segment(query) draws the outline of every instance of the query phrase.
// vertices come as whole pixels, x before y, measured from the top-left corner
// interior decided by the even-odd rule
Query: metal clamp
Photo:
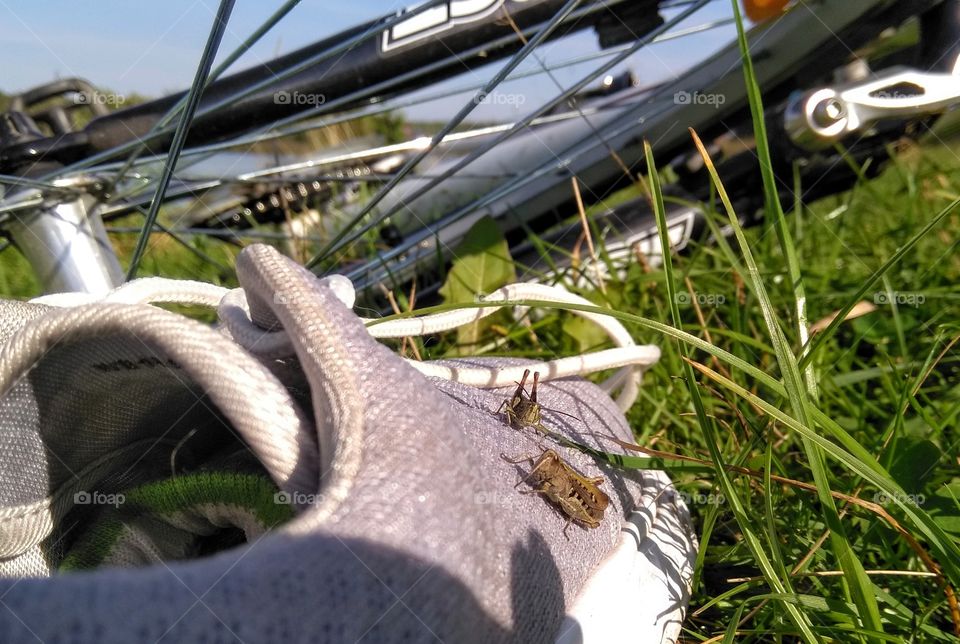
[[[864,132],[881,119],[908,118],[939,113],[960,103],[960,75],[955,67],[954,74],[920,72],[907,66],[887,69],[866,81],[811,90],[788,104],[784,117],[786,130],[795,143],[808,149],[826,148],[851,133]]]
[[[68,200],[61,194],[29,209],[11,211],[5,227],[18,248],[26,258],[43,284],[45,293],[68,292],[83,292],[103,295],[123,283],[124,275],[97,211],[97,200],[93,193],[103,180],[95,175],[76,175],[54,181],[55,187],[78,192]],[[24,194],[38,192],[31,189]]]

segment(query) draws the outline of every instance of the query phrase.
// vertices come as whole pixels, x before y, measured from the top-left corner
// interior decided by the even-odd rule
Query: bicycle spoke
[[[302,0],[288,0],[263,23],[217,66],[209,75],[205,81],[204,88],[206,88],[245,53],[264,35],[295,7]],[[189,96],[187,95],[175,104],[151,129],[146,138],[149,139],[152,135],[157,134],[179,114],[187,104]],[[138,147],[133,150],[122,167],[118,171],[114,181],[121,181],[137,159],[147,148],[147,144],[141,141]]]
[[[0,185],[8,185],[14,187],[20,186],[37,188],[49,191],[63,190],[53,183],[27,178],[0,174]]]
[[[615,56],[614,60],[566,93],[568,96],[582,89],[589,82],[628,56],[637,51],[637,45],[617,47],[612,51],[604,51],[564,61],[558,64],[546,66],[541,59],[539,68],[529,71],[515,71],[512,67],[506,78],[512,79],[547,73],[554,69],[558,69],[599,58],[608,58],[612,55]],[[706,0],[690,4],[691,9],[670,20],[667,24],[647,36],[646,42],[660,42],[717,27],[727,23],[729,21],[715,21],[680,30],[675,33],[668,33],[669,29],[676,25],[699,8],[706,4]],[[299,165],[293,164],[253,173],[246,176],[242,175],[221,182],[241,182],[264,178],[267,174],[282,174],[318,165],[315,161]],[[484,147],[450,171],[438,174],[418,175],[422,178],[431,179],[431,185],[426,186],[413,197],[425,192],[441,181],[449,177],[457,170],[468,164],[472,159],[480,156],[484,152],[508,137],[503,137]],[[337,122],[347,121],[374,113],[381,113],[396,109],[398,105],[391,103],[375,109],[364,111],[356,115],[346,115],[316,124],[310,124],[306,127],[299,127],[294,131],[302,131],[312,127],[321,126]],[[209,154],[217,150],[231,146],[277,136],[285,136],[291,133],[282,131],[265,136],[260,134],[257,138],[249,138],[245,140],[225,142],[204,150],[205,158],[209,158]],[[402,173],[398,179],[396,175],[370,176],[370,180],[388,181],[387,188],[381,189],[378,194],[385,195],[414,167],[419,160],[415,157],[414,164],[409,166],[408,170]],[[537,124],[538,120],[547,120],[555,116],[547,117],[537,117],[533,119],[527,119],[528,123],[523,123],[496,127],[498,131],[516,132],[525,127]],[[353,233],[351,237],[351,241],[368,231],[376,222],[371,225],[365,226],[358,231],[353,224]],[[445,96],[465,91],[465,87],[454,90],[440,93],[440,95]],[[370,212],[382,196],[367,204],[365,210]],[[350,180],[350,177],[327,177],[323,180]],[[432,141],[426,153],[435,148],[443,139],[439,141]],[[415,105],[430,98],[410,101],[404,104]],[[452,124],[447,123],[446,130],[452,130],[459,121]],[[340,230],[344,231],[351,231],[352,222]],[[562,97],[552,102],[554,106],[566,98]],[[426,155],[422,149],[419,155],[421,159]],[[192,155],[198,151],[192,150],[186,154]],[[394,213],[398,210],[394,208],[387,216]],[[574,114],[568,114],[564,116],[568,118]],[[143,190],[143,186],[134,191]],[[303,116],[297,116],[301,121]],[[497,178],[503,178],[503,173]],[[378,221],[385,217],[378,217]],[[358,216],[363,217],[365,212]]]
[[[436,236],[440,230],[451,226],[465,217],[489,205],[505,198],[540,178],[557,170],[559,166],[555,160],[550,160],[533,169],[529,169],[515,179],[504,184],[446,215],[432,227],[421,229],[405,239],[404,243],[377,257],[364,266],[345,273],[360,289],[369,285],[369,281],[363,275],[370,270],[370,263],[385,265],[389,262],[409,253],[409,257],[403,261],[390,267],[393,272],[399,272],[416,264],[421,258],[410,252],[418,246]],[[590,135],[569,147],[559,151],[558,156],[569,158],[585,153],[600,144]],[[609,139],[628,132],[635,128],[635,123],[625,118],[626,123],[621,123],[619,127],[603,131]],[[668,108],[662,107],[660,113]]]
[[[159,232],[168,236],[178,244],[193,254],[206,263],[212,265],[227,274],[231,271],[231,267],[224,265],[196,248],[183,238],[183,234],[191,234],[187,231],[179,230],[174,230],[166,226],[159,222],[154,221],[154,229]],[[141,227],[131,227],[128,229],[113,229],[107,228],[108,232],[134,232],[142,235],[143,231]],[[138,207],[136,211],[146,217],[149,213]]]
[[[413,194],[406,197],[407,202],[413,201],[435,187],[461,169],[526,127],[536,118],[575,95],[595,79],[610,70],[629,56],[647,45],[657,36],[688,17],[705,5],[710,0],[700,0],[671,20],[656,28],[638,41],[628,49],[585,76],[566,91],[561,93],[518,122],[509,130],[499,135],[492,141],[476,150],[441,174],[441,176],[414,190]],[[337,244],[330,244],[308,262],[307,267],[313,267],[328,256],[354,241],[383,221],[396,214],[403,208],[403,204],[399,204],[376,216],[352,233],[341,236]]]
[[[289,233],[259,230],[241,230],[210,228],[199,228],[191,227],[177,229],[163,228],[162,232],[172,236],[201,236],[225,239],[234,239],[238,241],[245,239],[284,241],[290,239]],[[141,232],[140,227],[130,227],[106,226],[107,232],[115,234],[132,234]],[[322,242],[326,238],[318,236],[303,236],[295,239],[305,241]],[[179,243],[190,245],[181,239]],[[229,267],[224,269],[229,271]],[[218,267],[223,265],[217,264]]]
[[[181,161],[201,155],[203,161],[215,153],[239,147],[244,147],[297,135],[338,124],[418,106],[434,101],[482,89],[483,83],[476,83],[434,93],[404,101],[389,101],[378,107],[325,119],[319,123],[310,121],[288,128],[273,129],[269,131],[214,144],[184,150],[181,154]],[[513,71],[505,81],[513,81],[546,74],[628,51],[633,45],[623,45],[564,60],[525,71]],[[650,44],[657,44],[694,35],[733,24],[733,18],[725,18],[662,34],[653,39]],[[573,117],[575,113],[563,113],[533,120],[531,126],[561,118]],[[109,170],[118,164],[106,164],[98,167],[99,170]],[[671,7],[692,4],[693,0],[672,4]],[[656,89],[659,84],[641,88],[648,91]],[[240,181],[235,178],[220,178],[224,182]],[[141,161],[141,163],[156,163],[155,158]],[[136,193],[118,195],[118,198],[129,197]],[[588,114],[593,110],[580,108]]]
[[[483,186],[481,196],[494,189],[490,182],[519,189],[528,184],[518,172],[469,172],[471,163],[521,131],[574,118],[584,121],[592,136],[601,138],[606,130],[595,126],[591,115],[600,113],[596,107],[576,105],[571,111],[557,112],[559,106],[646,45],[690,36],[731,23],[728,17],[692,25],[683,22],[713,0],[662,2],[658,6],[676,13],[636,42],[549,63],[536,51],[546,40],[545,29],[583,19],[617,2],[577,6],[579,1],[570,0],[561,12],[553,12],[550,21],[518,30],[459,54],[474,57],[487,48],[507,46],[530,37],[538,39],[511,56],[487,81],[405,97],[398,95],[385,102],[348,113],[338,112],[364,98],[387,95],[420,75],[428,75],[450,64],[456,54],[342,96],[304,113],[289,116],[240,137],[187,150],[180,148],[175,164],[166,156],[138,158],[145,146],[137,142],[128,158],[97,166],[97,173],[112,172],[114,185],[107,205],[101,208],[103,215],[114,218],[150,203],[150,211],[159,208],[156,196],[163,194],[163,200],[189,197],[195,191],[221,189],[212,195],[221,195],[230,186],[251,188],[231,216],[229,197],[214,197],[214,209],[205,215],[185,209],[179,217],[190,216],[192,221],[232,227],[234,220],[243,225],[274,225],[279,213],[266,198],[299,181],[320,182],[328,185],[313,203],[323,203],[338,185],[376,184],[371,197],[365,197],[357,204],[345,203],[348,221],[333,219],[322,247],[307,263],[311,266],[338,253],[385,220],[400,213],[405,205],[393,197],[385,201],[406,178],[417,176],[412,190],[403,199],[416,200],[452,177],[477,179]],[[396,145],[375,146],[275,165],[265,169],[237,173],[232,176],[200,176],[192,169],[222,150],[255,144],[401,109],[414,109],[422,103],[467,93],[472,99],[433,136]],[[479,103],[476,98],[505,82],[543,75],[562,91],[556,96],[516,122],[453,133]],[[303,62],[303,67],[347,49],[416,12],[410,12],[387,19]],[[476,141],[454,148],[460,157],[452,165],[419,173],[419,163],[443,146],[472,139]],[[564,91],[553,71],[591,62],[591,71]],[[278,15],[289,10],[296,2],[289,0],[230,56],[236,55],[272,27]],[[213,105],[195,107],[194,119],[260,88],[251,86]],[[378,171],[374,161],[389,154],[402,154],[400,170]],[[626,99],[619,97],[618,110],[632,101],[644,100],[663,83],[636,90]],[[144,138],[169,132],[168,121],[175,108]],[[462,214],[455,218],[441,217],[441,222],[454,223],[465,214],[458,202],[449,209]],[[204,81],[204,88],[228,65],[221,63]],[[523,70],[518,65],[532,54],[536,63]],[[146,242],[140,240],[134,258],[139,263]],[[404,232],[402,248],[408,250],[410,236]],[[180,229],[175,218],[167,223],[169,229]],[[147,190],[155,193],[152,200],[145,199]],[[108,151],[114,158],[123,147]],[[317,236],[307,236],[307,241],[318,242]],[[309,202],[297,201],[299,209]],[[271,193],[270,182],[278,185]],[[437,4],[438,0],[416,8]]]
[[[320,113],[332,112],[336,109],[356,103],[359,99],[370,98],[390,93],[394,89],[420,77],[427,76],[450,65],[454,61],[459,61],[461,57],[473,57],[489,49],[505,46],[517,41],[516,35],[511,34],[477,46],[460,53],[452,55],[406,73],[398,75],[386,81],[368,86],[362,91],[354,92],[324,103],[309,110],[280,119],[269,125],[254,130],[248,137],[263,133],[316,116]],[[604,5],[598,4],[570,13],[566,22],[578,20],[602,10]],[[213,151],[250,143],[251,138],[240,138],[215,148],[209,147],[204,149]],[[219,103],[197,114],[201,116],[223,105]],[[526,36],[536,34],[536,28],[529,28],[523,32]],[[319,127],[327,126],[335,121],[320,120]],[[607,6],[626,1],[614,0],[606,3]],[[376,33],[380,32],[389,23],[382,23]],[[199,159],[194,159],[195,163],[210,157],[201,155]],[[365,33],[362,39],[370,36]],[[276,78],[283,78],[283,73]],[[346,118],[336,122],[352,119]],[[124,151],[123,146],[117,150]],[[296,69],[301,70],[299,64]]]
[[[221,0],[215,20],[206,44],[179,123],[176,130],[170,152],[143,226],[143,232],[136,245],[127,274],[127,280],[133,279],[136,275],[141,260],[149,241],[149,233],[155,222],[168,184],[173,174],[180,151],[184,145],[191,120],[199,102],[202,89],[208,75],[234,5],[234,0]]]

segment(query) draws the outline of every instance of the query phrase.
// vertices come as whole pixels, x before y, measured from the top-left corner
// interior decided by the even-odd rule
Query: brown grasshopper
[[[526,369],[512,397],[503,401],[496,413],[505,412],[508,424],[512,427],[519,430],[531,426],[545,434],[550,433],[541,423],[541,408],[537,401],[537,389],[539,381],[539,372],[534,372],[532,388],[529,397],[526,393],[525,384],[530,373],[530,369]]]
[[[541,493],[559,507],[568,518],[563,531],[568,540],[567,530],[571,522],[576,522],[589,529],[599,527],[609,502],[609,497],[596,486],[604,482],[604,477],[586,477],[577,472],[552,449],[546,449],[536,461],[531,456],[513,460],[501,454],[502,459],[512,464],[528,461],[534,464],[532,470],[518,482],[517,486],[526,481],[533,479],[534,489],[522,493],[529,494]]]
[[[533,372],[533,384],[528,397],[524,386],[530,373],[530,369],[526,369],[512,397],[504,400],[497,410],[498,414],[502,412],[506,415],[508,425],[517,430],[521,430],[526,427],[532,427],[547,437],[557,435],[542,424],[541,415],[543,407],[538,403],[537,394],[539,379],[539,372]],[[549,410],[578,420],[579,418],[558,410]]]

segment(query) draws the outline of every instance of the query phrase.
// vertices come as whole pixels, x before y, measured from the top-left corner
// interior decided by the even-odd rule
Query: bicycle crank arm
[[[898,67],[880,72],[869,80],[842,85],[820,88],[808,92],[789,103],[784,116],[786,130],[794,143],[807,149],[813,150],[825,148],[853,133],[865,134],[876,122],[888,119],[908,119],[940,113],[960,103],[960,60],[951,73],[937,73],[923,72],[907,67]]]

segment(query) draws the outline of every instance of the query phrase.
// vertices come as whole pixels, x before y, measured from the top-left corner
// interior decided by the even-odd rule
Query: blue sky
[[[10,94],[56,78],[79,76],[117,92],[157,96],[188,87],[218,4],[215,0],[119,1],[78,2],[74,0],[0,0],[0,89]],[[268,60],[346,28],[396,10],[411,3],[367,0],[332,1],[304,0],[236,64],[235,70]],[[626,63],[646,83],[669,78],[732,38],[734,31],[728,27],[693,38],[658,44]],[[220,52],[229,52],[281,4],[280,0],[237,1]],[[540,55],[548,64],[597,50],[593,32],[582,33],[542,48]],[[479,120],[513,118],[533,107],[528,104],[520,107],[507,105],[480,105],[473,115]],[[470,98],[466,95],[417,108],[417,117],[437,119],[454,111]],[[550,79],[540,77],[516,82],[513,87],[545,99],[559,91]],[[719,0],[695,17],[697,23],[728,16],[731,10],[727,1]],[[492,65],[447,83],[451,87],[482,81],[497,68]],[[562,85],[570,84],[591,68],[582,64],[555,73]],[[526,61],[521,70],[537,63]],[[504,85],[503,92],[509,92],[512,85]]]

